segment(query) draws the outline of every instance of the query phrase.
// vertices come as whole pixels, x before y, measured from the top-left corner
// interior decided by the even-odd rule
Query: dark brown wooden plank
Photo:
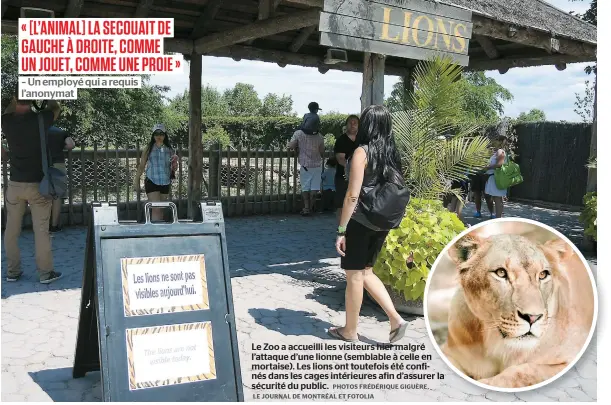
[[[141,197],[140,186],[135,190],[136,192],[136,198],[137,206],[136,210],[137,214],[137,218],[135,218],[139,221],[141,217]],[[139,140],[136,140],[136,169],[137,171],[140,164],[141,153]],[[140,179],[138,179],[138,183],[140,183]]]
[[[236,209],[236,213],[243,214],[244,207],[242,203],[241,187],[242,155],[241,150],[241,146],[242,145],[238,144],[238,156],[237,177],[236,181],[237,187],[237,195],[236,202],[237,206]]]
[[[246,178],[245,185],[245,198],[246,210],[248,213],[248,207],[250,199],[249,200],[250,194],[250,177],[251,155],[251,150],[250,145],[247,149],[246,156],[245,174]]]
[[[94,183],[94,201],[98,201],[98,175],[97,154],[97,141],[94,141],[93,148],[93,161]]]
[[[130,169],[129,160],[129,145],[127,142],[125,145],[125,177],[126,199],[126,215],[127,215],[126,219],[131,219],[130,217],[130,213],[129,202],[131,201],[130,190],[130,179],[129,172],[130,174],[129,167]]]
[[[83,224],[87,224],[87,200],[86,185],[85,166],[84,144],[81,144],[80,158],[81,162],[81,192],[82,192],[81,196],[82,200],[81,202],[82,206]]]
[[[290,151],[287,147],[286,156],[286,184],[285,197],[284,212],[289,212],[289,200],[290,180],[290,173],[291,169],[290,160]]]
[[[104,175],[105,181],[105,201],[108,202],[109,200],[109,158],[110,160],[109,151],[109,144],[107,139],[105,142],[105,171]]]
[[[274,154],[275,150],[274,146],[271,146],[270,173],[270,192],[268,197],[269,197],[268,213],[270,214],[273,212],[272,207],[272,197],[274,194]]]
[[[119,154],[119,145],[115,143],[115,164],[116,172],[115,170],[116,178],[116,200],[117,204],[119,204],[121,200],[120,196],[121,188],[120,175]]]
[[[73,177],[74,174],[73,169],[73,154],[72,150],[68,150],[68,171],[68,205],[69,203],[68,212],[69,224],[72,225],[74,224],[73,201],[74,186]]]
[[[297,189],[297,184],[298,168],[297,161],[298,157],[296,152],[290,152],[293,156],[293,189],[292,208],[292,212],[296,212],[297,210],[297,205],[296,203],[297,195],[300,194]]]
[[[227,210],[228,216],[231,215],[231,198],[230,200],[231,194],[231,153],[230,146],[227,146],[226,155],[226,163],[227,161],[226,168],[226,174],[227,180],[226,178],[227,196],[226,194],[227,200]]]
[[[254,200],[253,213],[257,214],[258,210],[258,206],[257,197],[259,194],[258,188],[259,168],[259,150],[258,146],[255,152],[255,168],[254,189]]]

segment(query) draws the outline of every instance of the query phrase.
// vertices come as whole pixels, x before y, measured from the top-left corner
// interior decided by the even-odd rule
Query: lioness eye
[[[539,273],[539,279],[542,280],[543,280],[550,276],[550,275],[549,271],[545,270]]]
[[[495,273],[498,277],[502,278],[506,278],[507,277],[507,273],[505,269],[501,268],[500,268],[496,270],[495,269]]]

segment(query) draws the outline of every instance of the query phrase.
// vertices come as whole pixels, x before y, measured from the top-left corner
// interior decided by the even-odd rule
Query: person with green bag
[[[489,176],[486,182],[485,189],[485,193],[487,197],[489,196],[492,198],[486,198],[487,205],[491,213],[491,219],[497,218],[501,218],[503,214],[504,204],[503,200],[507,195],[507,189],[498,189],[494,174],[496,169],[501,168],[505,162],[506,158],[506,150],[508,145],[507,141],[507,137],[503,135],[499,135],[490,143],[495,150],[490,159],[488,167],[486,169],[486,174]]]

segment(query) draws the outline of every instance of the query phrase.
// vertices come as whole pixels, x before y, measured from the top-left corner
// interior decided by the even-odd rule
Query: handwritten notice
[[[203,255],[187,255],[183,256],[173,256],[138,258],[125,258],[121,260],[123,287],[124,309],[125,316],[137,316],[186,311],[204,310],[209,308],[205,263]]]
[[[210,322],[193,323],[130,329],[126,330],[129,384],[131,390],[208,380],[216,378],[216,373],[211,326]]]

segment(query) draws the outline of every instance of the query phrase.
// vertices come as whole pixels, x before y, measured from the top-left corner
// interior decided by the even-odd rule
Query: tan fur
[[[534,385],[553,377],[571,363],[585,344],[593,321],[594,305],[594,294],[587,270],[569,245],[558,239],[539,245],[522,236],[503,234],[491,236],[469,235],[459,240],[449,251],[450,257],[456,262],[459,273],[460,285],[451,302],[448,318],[448,340],[442,347],[443,352],[456,367],[470,377],[490,386],[516,388]],[[544,275],[543,271],[549,271],[549,275],[540,280]],[[540,319],[530,324],[540,314]]]

